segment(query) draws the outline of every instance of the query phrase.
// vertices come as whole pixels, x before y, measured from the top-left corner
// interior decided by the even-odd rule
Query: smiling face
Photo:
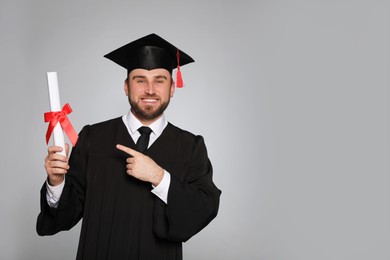
[[[132,113],[145,125],[149,125],[160,117],[167,107],[174,93],[175,87],[170,73],[165,69],[155,69],[151,70],[139,69],[134,69],[129,74],[124,86],[125,92],[128,97],[131,107]]]

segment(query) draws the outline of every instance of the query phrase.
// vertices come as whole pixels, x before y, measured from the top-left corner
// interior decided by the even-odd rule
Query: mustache
[[[152,98],[159,99],[159,96],[158,96],[154,94],[145,94],[140,97],[142,98]]]

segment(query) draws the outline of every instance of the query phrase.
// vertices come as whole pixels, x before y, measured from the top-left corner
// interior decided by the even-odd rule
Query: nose
[[[148,83],[150,84],[147,84],[145,91],[145,93],[150,94],[150,95],[155,93],[155,87],[153,83]]]

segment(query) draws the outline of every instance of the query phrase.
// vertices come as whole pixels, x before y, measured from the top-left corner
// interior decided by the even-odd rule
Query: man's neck
[[[150,125],[161,118],[163,114],[162,114],[155,118],[149,120],[147,119],[139,118],[133,111],[132,109],[131,112],[133,115],[135,117],[143,124],[141,125],[148,126]]]

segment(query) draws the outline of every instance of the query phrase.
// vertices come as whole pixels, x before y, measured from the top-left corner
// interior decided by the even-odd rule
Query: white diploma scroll
[[[59,91],[57,73],[55,72],[47,72],[47,79],[48,83],[49,97],[51,112],[56,112],[61,111],[61,107]],[[52,133],[54,141],[54,145],[62,147],[63,149],[59,154],[66,156],[65,146],[65,142],[63,130],[59,122],[58,122],[54,128]]]

